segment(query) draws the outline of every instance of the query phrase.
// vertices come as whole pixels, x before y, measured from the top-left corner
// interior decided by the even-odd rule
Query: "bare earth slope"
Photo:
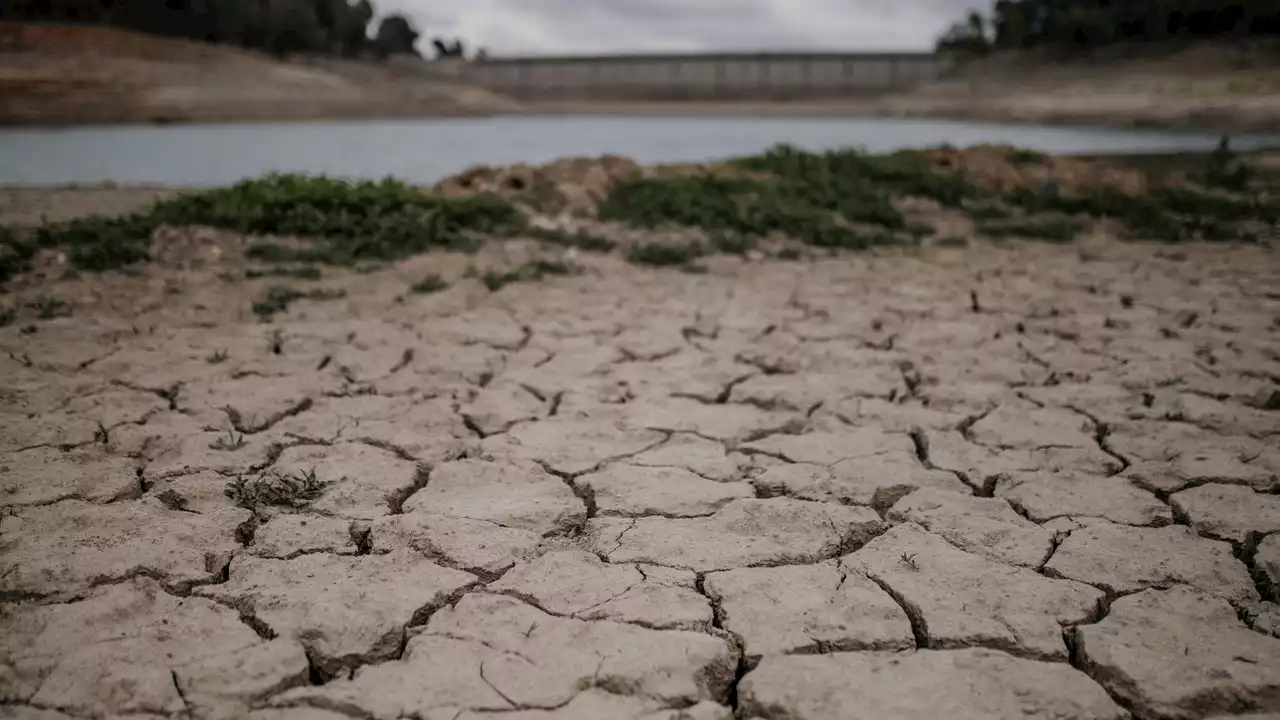
[[[307,119],[314,118],[478,115],[513,109],[515,103],[478,88],[398,73],[381,66],[335,61],[319,66],[281,62],[264,55],[231,48],[125,32],[109,28],[28,26],[9,23],[0,47],[0,123],[141,122]]]

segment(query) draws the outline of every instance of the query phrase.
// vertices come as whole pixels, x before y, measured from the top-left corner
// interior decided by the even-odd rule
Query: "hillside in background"
[[[963,61],[952,79],[881,99],[872,103],[877,110],[892,114],[963,117],[1002,121],[1211,128],[1234,131],[1280,132],[1280,45],[1272,39],[1237,43],[1205,41],[1183,45],[1121,44],[1065,57],[1052,49],[1007,51]]]
[[[140,34],[106,27],[37,25],[0,22],[0,124],[30,124],[148,122],[480,115],[515,109],[517,104],[490,92],[402,66],[327,58],[301,63],[278,60],[264,54],[205,43]]]

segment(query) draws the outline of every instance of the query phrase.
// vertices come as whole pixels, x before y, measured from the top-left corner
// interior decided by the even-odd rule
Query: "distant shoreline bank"
[[[1280,115],[1261,117],[1243,112],[1233,113],[1231,108],[1189,109],[1182,113],[1158,112],[1127,112],[1088,107],[1050,108],[1037,112],[1021,112],[985,107],[977,98],[973,102],[920,100],[908,95],[828,101],[684,101],[650,102],[561,101],[533,102],[520,109],[495,113],[500,116],[543,115],[607,115],[657,117],[753,117],[882,119],[888,118],[954,120],[1053,127],[1097,127],[1102,128],[1264,134],[1280,133]]]
[[[364,105],[307,107],[285,106],[206,108],[192,112],[143,117],[123,114],[88,117],[54,117],[35,122],[0,119],[0,129],[61,129],[94,126],[166,127],[171,125],[292,123],[395,120],[447,120],[531,117],[616,116],[655,118],[739,118],[748,117],[802,119],[917,119],[954,120],[1051,127],[1086,127],[1241,134],[1280,134],[1280,114],[1274,116],[1228,106],[1184,108],[1181,112],[1155,106],[1137,112],[1112,108],[1066,105],[1033,110],[1003,108],[975,101],[932,101],[904,95],[882,98],[787,101],[622,101],[574,100],[530,102],[520,107],[496,110],[463,110],[431,111],[418,107],[371,106]]]

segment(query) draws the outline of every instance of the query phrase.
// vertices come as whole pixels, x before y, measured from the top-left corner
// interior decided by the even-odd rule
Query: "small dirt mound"
[[[1116,188],[1129,195],[1140,195],[1148,190],[1148,177],[1138,170],[1121,168],[1097,161],[1051,156],[1003,145],[980,145],[962,149],[952,148],[936,148],[920,151],[936,170],[963,172],[970,181],[989,190],[1004,193],[1022,187],[1039,188],[1048,183],[1055,183],[1061,192],[1071,195],[1092,188],[1107,186]]]
[[[508,199],[528,204],[544,212],[584,212],[593,209],[615,183],[640,171],[640,166],[629,158],[611,155],[597,157],[566,158],[544,165],[519,164],[505,167],[477,166],[438,183],[431,191],[447,197],[459,197],[483,193],[493,193]]]
[[[518,164],[504,167],[476,166],[438,183],[430,192],[448,197],[462,197],[482,193],[492,193],[513,201],[528,205],[541,212],[593,215],[598,205],[618,182],[633,177],[696,175],[710,175],[721,178],[744,177],[760,178],[767,174],[743,170],[724,163],[673,163],[643,167],[630,158],[612,155],[567,158],[543,165]]]

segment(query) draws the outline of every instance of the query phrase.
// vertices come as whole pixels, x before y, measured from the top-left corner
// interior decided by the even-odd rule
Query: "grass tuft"
[[[288,475],[265,473],[253,478],[248,478],[238,475],[224,487],[224,495],[230,499],[238,506],[256,512],[264,506],[276,506],[299,508],[319,498],[330,483],[318,480],[314,468],[306,472],[300,472]]]
[[[1009,162],[1015,165],[1043,165],[1048,163],[1050,157],[1046,154],[1035,150],[1020,148],[1015,148],[1009,152],[1007,158]]]
[[[38,318],[44,320],[52,319],[60,317],[69,317],[72,313],[70,305],[64,301],[51,296],[42,295],[38,297],[33,301],[26,303],[27,307],[35,311]]]
[[[675,267],[689,265],[706,254],[704,246],[697,242],[651,242],[632,246],[628,251],[627,258],[633,264],[657,267]]]
[[[572,233],[557,229],[537,228],[526,229],[525,234],[540,241],[563,247],[570,247],[589,252],[597,252],[604,253],[612,251],[617,245],[614,241],[604,237],[580,230]]]
[[[269,319],[277,313],[285,312],[294,301],[302,299],[317,300],[331,300],[346,297],[346,292],[342,290],[332,290],[316,289],[304,292],[285,286],[271,286],[260,300],[253,302],[252,311],[263,319]]]
[[[513,269],[505,271],[487,271],[480,276],[481,281],[491,292],[495,292],[512,283],[540,281],[549,276],[567,276],[581,272],[580,268],[567,262],[552,260],[539,259],[527,262]]]
[[[991,238],[1019,237],[1044,240],[1056,243],[1072,242],[1083,228],[1081,221],[1063,217],[1034,217],[1023,219],[980,225],[977,231]]]
[[[210,449],[221,451],[233,451],[241,449],[247,444],[243,433],[238,433],[234,431],[229,431],[225,437],[220,437],[210,444]]]
[[[429,274],[420,281],[411,286],[410,292],[416,294],[430,294],[442,291],[449,287],[449,283],[436,274]]]
[[[269,277],[283,277],[304,280],[318,280],[322,278],[322,271],[314,265],[302,265],[294,267],[284,267],[252,268],[245,271],[245,279],[255,279]]]

